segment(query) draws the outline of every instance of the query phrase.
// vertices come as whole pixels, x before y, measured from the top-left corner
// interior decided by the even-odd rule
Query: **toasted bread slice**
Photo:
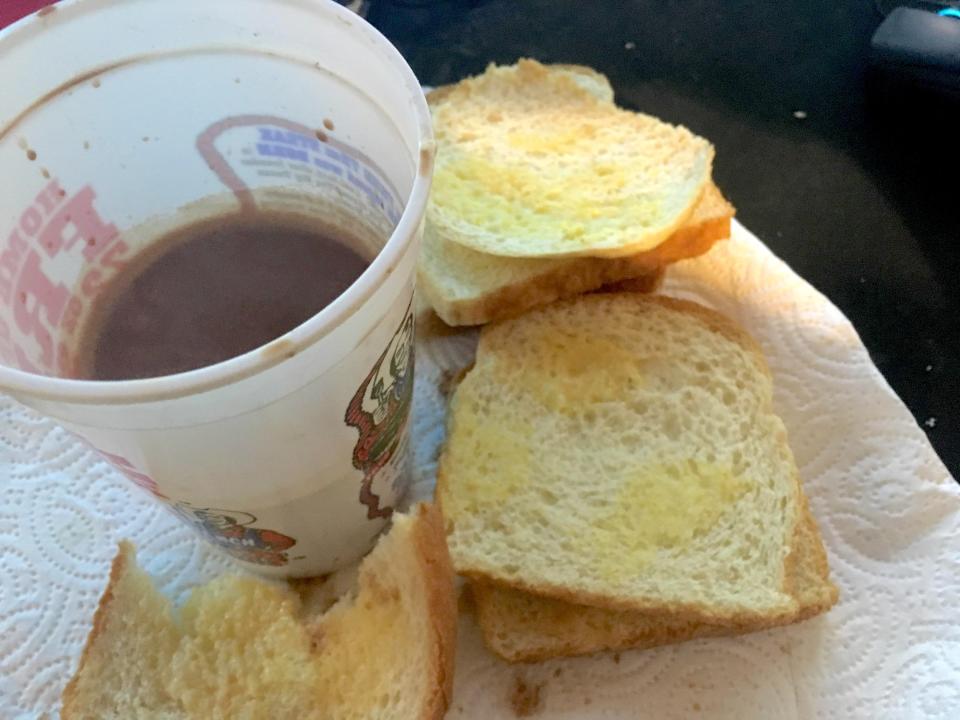
[[[455,569],[469,577],[584,605],[667,614],[725,626],[794,617],[799,607],[790,587],[790,549],[801,513],[801,491],[782,421],[772,412],[772,384],[765,360],[756,343],[730,320],[691,302],[629,293],[583,295],[483,328],[474,366],[458,386],[451,400],[448,438],[439,463],[438,490]]]
[[[742,634],[803,620],[826,611],[837,601],[837,588],[830,581],[826,555],[815,521],[805,507],[803,520],[798,526],[794,550],[798,558],[792,566],[794,594],[798,602],[797,614],[775,618],[770,624],[760,621],[729,627],[634,611],[615,611],[568,603],[496,585],[481,583],[471,584],[478,619],[486,645],[495,653],[509,662],[534,662],[556,657],[582,655],[607,650],[645,649],[699,638]]]
[[[257,718],[336,720],[442,718],[449,703],[452,684],[456,611],[452,573],[439,514],[431,506],[419,506],[409,515],[395,515],[393,527],[361,565],[357,589],[319,617],[301,602],[300,595],[289,587],[249,577],[225,576],[195,590],[177,617],[136,562],[132,545],[122,542],[77,672],[63,693],[63,720],[202,720],[244,717]]]
[[[427,220],[444,240],[490,254],[517,257],[618,257],[652,249],[684,224],[710,178],[713,149],[709,143],[681,127],[672,126],[653,117],[617,108],[595,78],[581,72],[545,66],[532,60],[522,60],[513,66],[490,66],[484,74],[464,80],[434,97],[431,104],[438,150]]]
[[[601,101],[609,103],[614,103],[614,92],[608,78],[603,74],[591,67],[577,64],[551,64],[547,66],[551,71],[566,73],[572,81]],[[452,94],[456,93],[457,83],[434,88],[427,93],[428,102],[432,105],[445,100]]]
[[[519,315],[533,307],[594,290],[606,285],[616,284],[625,289],[648,292],[657,287],[665,266],[676,261],[704,254],[718,241],[728,238],[734,209],[712,182],[707,186],[686,223],[665,241],[653,249],[622,258],[574,258],[560,259],[508,258],[480,252],[442,238],[431,222],[426,225],[418,269],[418,286],[441,319],[451,326],[478,325]]]

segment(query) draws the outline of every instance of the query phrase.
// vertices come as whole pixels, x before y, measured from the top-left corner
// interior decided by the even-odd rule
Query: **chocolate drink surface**
[[[371,261],[359,252],[363,245],[340,230],[333,230],[300,215],[269,211],[258,211],[206,219],[179,228],[152,243],[106,284],[99,294],[80,335],[78,378],[98,380],[121,380],[164,376],[208,366],[254,349],[292,330],[331,303],[361,275]]]

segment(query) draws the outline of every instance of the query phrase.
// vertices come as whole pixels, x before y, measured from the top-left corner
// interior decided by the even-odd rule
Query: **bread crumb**
[[[419,170],[418,171],[421,176],[425,177],[429,176],[432,171],[435,150],[433,144],[420,148]]]
[[[442,370],[438,385],[438,390],[444,398],[448,398],[473,367],[473,362],[469,366],[456,370]]]
[[[932,371],[933,367],[933,366],[928,364],[928,365],[925,366],[925,371],[928,372]]]
[[[452,370],[446,369],[441,372],[438,384],[438,389],[440,393],[444,398],[448,398],[450,394],[463,374],[463,370]]]
[[[797,110],[793,112],[793,116],[797,119],[805,119],[807,118],[807,114],[805,111],[801,110]]]
[[[932,428],[936,427],[937,419],[936,417],[929,417],[924,423],[927,427]]]
[[[417,316],[416,327],[417,337],[425,339],[436,337],[440,338],[447,337],[459,334],[463,332],[462,328],[454,327],[447,325],[432,309],[422,312]]]
[[[627,50],[631,50],[635,49],[636,45],[634,41],[628,41],[624,43],[624,48]]]
[[[542,684],[528,684],[523,677],[516,675],[514,681],[514,686],[510,698],[510,702],[513,710],[516,717],[529,717],[539,712],[541,708],[541,696]]]
[[[474,616],[476,607],[473,593],[469,584],[464,584],[461,589],[457,599],[457,608],[459,613],[467,615]]]
[[[273,341],[262,349],[261,353],[263,357],[270,360],[287,359],[294,357],[297,353],[297,349],[292,341],[283,337]]]

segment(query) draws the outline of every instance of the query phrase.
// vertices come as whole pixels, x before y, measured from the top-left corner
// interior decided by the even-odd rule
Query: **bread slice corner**
[[[457,609],[453,582],[454,574],[445,542],[442,517],[435,506],[421,504],[408,515],[396,515],[391,529],[359,568],[358,593],[343,597],[336,605],[309,625],[321,653],[324,684],[347,705],[338,709],[337,717],[346,720],[373,718],[436,720],[443,718],[451,702],[456,638]],[[390,698],[390,706],[384,707],[383,698]]]
[[[137,565],[135,548],[129,541],[121,541],[111,565],[108,582],[94,615],[92,628],[85,643],[77,671],[63,691],[61,717],[65,720],[118,720],[137,717],[141,710],[149,707],[153,717],[171,719],[185,717],[177,703],[167,694],[162,681],[164,666],[172,656],[177,643],[177,631],[170,602],[154,590],[151,578]]]

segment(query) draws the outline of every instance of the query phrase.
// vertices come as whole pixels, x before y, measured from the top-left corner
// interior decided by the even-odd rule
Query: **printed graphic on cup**
[[[210,508],[196,508],[185,502],[178,502],[171,506],[175,513],[190,524],[210,541],[237,559],[259,565],[278,566],[286,565],[289,561],[287,551],[297,543],[295,539],[276,531],[252,526],[258,521],[254,515],[241,511]]]
[[[391,506],[381,503],[381,497],[388,491],[395,496],[402,496],[407,482],[408,444],[406,431],[413,391],[414,367],[413,339],[414,335],[414,318],[409,306],[405,319],[351,401],[344,418],[347,425],[359,429],[359,437],[353,452],[353,465],[364,474],[359,496],[360,502],[366,506],[368,519],[389,518],[393,511]]]
[[[241,115],[225,117],[209,127],[197,138],[197,149],[210,168],[236,197],[242,209],[257,207],[256,189],[283,184],[284,197],[275,196],[275,200],[286,204],[299,204],[309,212],[323,217],[334,226],[357,229],[361,233],[380,240],[389,235],[402,213],[403,203],[399,192],[374,161],[321,126],[315,129],[276,115]]]
[[[69,194],[54,177],[20,213],[19,218],[0,247],[0,303],[9,307],[13,324],[0,317],[0,359],[21,369],[38,374],[71,377],[74,371],[73,344],[78,322],[99,290],[103,278],[114,274],[125,265],[130,249],[120,237],[117,226],[101,217],[96,206],[97,193],[90,183]]]

